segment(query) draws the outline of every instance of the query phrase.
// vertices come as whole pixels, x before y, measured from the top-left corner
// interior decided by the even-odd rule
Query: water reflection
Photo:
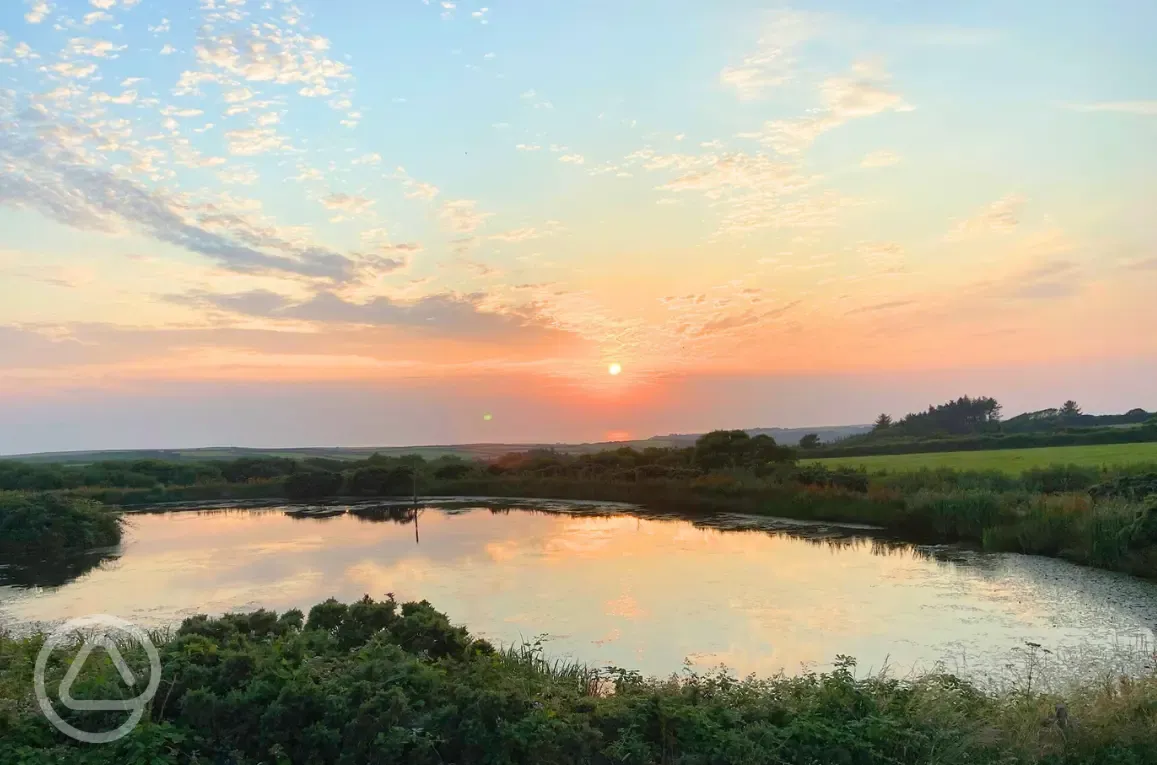
[[[56,621],[93,612],[110,613],[155,627],[197,612],[218,613],[235,609],[307,607],[330,596],[349,601],[364,594],[428,600],[479,635],[504,644],[547,635],[550,654],[664,674],[680,670],[686,659],[702,669],[723,663],[739,673],[769,674],[825,664],[841,653],[858,656],[862,667],[930,668],[942,660],[969,672],[1000,671],[1026,642],[1038,643],[1058,656],[1104,654],[1151,640],[1157,607],[1157,586],[1128,577],[1080,568],[1057,561],[907,545],[863,529],[852,532],[816,523],[796,529],[774,519],[725,516],[693,520],[665,514],[626,514],[618,507],[548,503],[511,509],[460,505],[441,508],[383,503],[353,507],[234,509],[133,516],[121,558],[54,589],[0,589],[0,613],[9,622]]]
[[[120,547],[49,557],[8,557],[0,560],[0,587],[31,588],[53,588],[62,586],[79,578],[109,562],[117,560],[121,555]]]

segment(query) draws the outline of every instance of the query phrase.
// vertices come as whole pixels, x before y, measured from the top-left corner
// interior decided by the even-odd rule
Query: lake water
[[[988,679],[1018,672],[1029,654],[1067,669],[1114,666],[1138,672],[1152,646],[1157,618],[1157,584],[1046,559],[898,545],[871,538],[866,531],[810,526],[786,529],[774,521],[737,516],[690,519],[590,504],[530,503],[531,509],[494,510],[481,506],[429,507],[413,523],[356,517],[294,518],[280,508],[134,514],[117,555],[89,569],[21,571],[0,568],[0,623],[13,628],[96,613],[114,614],[142,625],[163,626],[195,613],[308,607],[331,596],[345,601],[393,592],[399,600],[426,599],[477,635],[505,645],[544,637],[548,655],[666,675],[690,665],[702,671],[723,664],[738,673],[767,675],[827,667],[838,654],[856,656],[862,671],[889,666],[898,674],[937,667]]]

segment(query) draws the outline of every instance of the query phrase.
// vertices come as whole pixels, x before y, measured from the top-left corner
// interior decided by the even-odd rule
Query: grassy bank
[[[1157,679],[1146,677],[1068,688],[1050,696],[1026,683],[998,692],[984,691],[954,677],[934,675],[906,679],[856,677],[854,661],[840,657],[832,673],[742,681],[722,673],[650,680],[628,670],[592,668],[548,660],[535,648],[499,650],[452,625],[428,604],[366,601],[347,606],[331,601],[314,607],[309,614],[259,612],[216,619],[194,618],[159,640],[163,680],[141,726],[120,742],[103,746],[78,745],[52,730],[32,698],[31,669],[44,636],[0,637],[0,762],[25,764],[266,763],[443,765],[447,763],[592,763],[697,765],[711,763],[894,765],[922,763],[986,765],[1027,763],[1128,765],[1152,762],[1157,748]],[[112,664],[98,652],[89,659],[73,688],[76,698],[113,698],[124,689]],[[92,730],[111,730],[123,721],[124,713],[70,713],[56,705],[71,723]],[[57,652],[49,664],[46,687],[56,688],[70,662],[66,652]],[[127,651],[131,665],[143,666],[139,652]]]
[[[869,471],[907,472],[925,469],[996,470],[1015,475],[1025,470],[1061,464],[1072,464],[1091,467],[1145,465],[1157,465],[1157,443],[1131,443],[1084,446],[1069,446],[981,451],[966,451],[825,458],[804,461],[832,467],[842,466],[865,469]]]

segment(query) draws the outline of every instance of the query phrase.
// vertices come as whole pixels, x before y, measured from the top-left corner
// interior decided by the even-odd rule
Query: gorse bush
[[[900,765],[923,763],[989,765],[1151,762],[1157,747],[1157,684],[1152,677],[1074,690],[1062,700],[1025,687],[990,694],[952,676],[934,675],[898,680],[883,676],[857,678],[854,660],[839,656],[831,672],[742,681],[722,671],[657,680],[617,668],[596,670],[547,659],[538,645],[499,651],[455,625],[428,604],[365,600],[349,605],[329,601],[302,612],[243,614],[187,620],[176,632],[158,639],[164,676],[143,724],[118,743],[100,747],[73,743],[52,729],[31,699],[30,669],[43,637],[0,637],[0,763],[44,764],[259,763],[461,765],[611,763],[694,765],[721,763]],[[105,693],[121,681],[110,662],[89,661],[75,687]],[[67,713],[75,724],[120,723],[113,713]],[[53,688],[69,664],[67,654],[50,664],[47,686]]]

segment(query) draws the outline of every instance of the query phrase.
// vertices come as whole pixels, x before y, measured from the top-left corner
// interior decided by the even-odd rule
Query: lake
[[[907,545],[874,537],[870,529],[803,525],[746,516],[683,517],[596,503],[528,502],[502,510],[473,501],[424,508],[417,516],[407,508],[386,507],[377,516],[292,517],[289,506],[132,514],[123,545],[107,559],[32,570],[0,568],[0,623],[14,629],[96,613],[113,614],[150,627],[174,624],[187,615],[241,610],[307,608],[331,596],[345,601],[394,593],[399,600],[426,599],[477,635],[505,645],[543,638],[546,653],[600,666],[615,665],[658,675],[725,665],[736,673],[765,675],[827,667],[840,654],[857,657],[862,672],[889,666],[897,675],[940,667],[977,678],[1003,680],[1034,661],[1072,671],[1111,668],[1135,672],[1150,659],[1157,616],[1157,585],[1128,576],[1082,568],[1058,560]]]

